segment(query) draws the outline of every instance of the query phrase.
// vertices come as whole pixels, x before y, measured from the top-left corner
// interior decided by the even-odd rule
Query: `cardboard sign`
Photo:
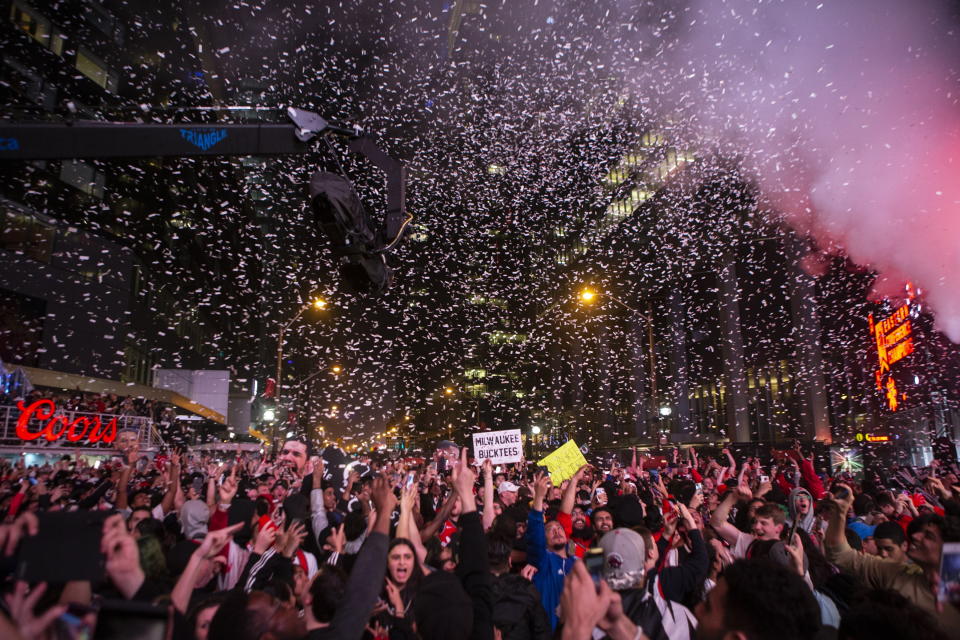
[[[563,481],[572,477],[581,466],[588,463],[576,443],[572,439],[539,461],[538,465],[546,467],[550,474],[553,483],[556,487]]]
[[[520,429],[505,430],[473,434],[473,440],[474,456],[478,464],[482,464],[486,460],[490,460],[492,464],[506,464],[519,462],[522,456],[523,448]]]

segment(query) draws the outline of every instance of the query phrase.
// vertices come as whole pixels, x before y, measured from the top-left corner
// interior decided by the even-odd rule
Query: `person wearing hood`
[[[207,504],[198,499],[192,499],[186,501],[181,508],[180,513],[180,519],[184,535],[187,540],[195,540],[203,538],[208,533],[208,524],[210,516],[210,510]]]
[[[809,491],[801,487],[792,490],[789,495],[788,500],[789,523],[792,525],[794,520],[798,520],[798,527],[802,529],[808,533],[812,532],[815,520],[813,499]]]

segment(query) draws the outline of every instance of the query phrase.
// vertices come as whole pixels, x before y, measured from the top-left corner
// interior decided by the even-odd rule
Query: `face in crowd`
[[[783,528],[783,524],[776,524],[772,518],[762,516],[754,518],[752,526],[752,532],[759,540],[779,540]]]
[[[546,541],[549,548],[555,552],[559,552],[565,548],[567,543],[567,537],[562,525],[556,521],[551,521],[546,524],[545,531]]]
[[[392,547],[388,553],[387,564],[387,569],[390,580],[398,587],[402,587],[408,582],[412,575],[415,563],[415,557],[413,549],[406,544],[400,543]]]
[[[884,559],[899,563],[907,561],[907,550],[908,546],[906,542],[899,544],[893,540],[888,538],[874,538],[877,555]]]
[[[499,493],[500,500],[504,506],[508,507],[516,503],[517,499],[517,491],[506,491],[506,490]]]
[[[586,527],[586,515],[582,507],[577,506],[572,509],[571,516],[572,525],[573,529],[582,529]]]
[[[603,535],[614,528],[613,518],[610,512],[605,510],[594,511],[593,519],[593,523],[598,535]]]
[[[281,465],[291,470],[298,476],[303,476],[307,461],[307,447],[305,443],[299,441],[291,440],[284,443],[279,455],[278,460]]]
[[[928,523],[917,531],[913,532],[910,538],[907,555],[910,559],[918,565],[925,568],[932,567],[938,567],[940,563],[940,558],[944,542],[940,528],[934,524]]]

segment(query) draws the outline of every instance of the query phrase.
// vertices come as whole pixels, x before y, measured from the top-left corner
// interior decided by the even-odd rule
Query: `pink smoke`
[[[705,0],[683,14],[681,30],[666,50],[660,72],[644,78],[672,88],[672,97],[688,120],[698,123],[700,140],[744,153],[762,191],[791,227],[814,238],[822,252],[844,251],[852,260],[880,272],[872,295],[897,297],[908,279],[921,289],[934,312],[938,328],[955,342],[960,342],[960,88],[956,67],[960,59],[958,16],[949,16],[946,3],[933,0],[880,0],[807,2],[803,0]]]

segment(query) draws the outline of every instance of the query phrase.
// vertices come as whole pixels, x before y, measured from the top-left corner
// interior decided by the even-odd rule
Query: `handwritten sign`
[[[547,467],[554,485],[558,485],[565,480],[571,478],[581,466],[587,463],[580,449],[573,440],[568,440],[566,443],[539,461],[538,465]]]
[[[522,443],[519,429],[513,429],[473,434],[474,456],[478,464],[482,464],[485,460],[490,460],[492,464],[507,464],[519,462],[522,456]]]

